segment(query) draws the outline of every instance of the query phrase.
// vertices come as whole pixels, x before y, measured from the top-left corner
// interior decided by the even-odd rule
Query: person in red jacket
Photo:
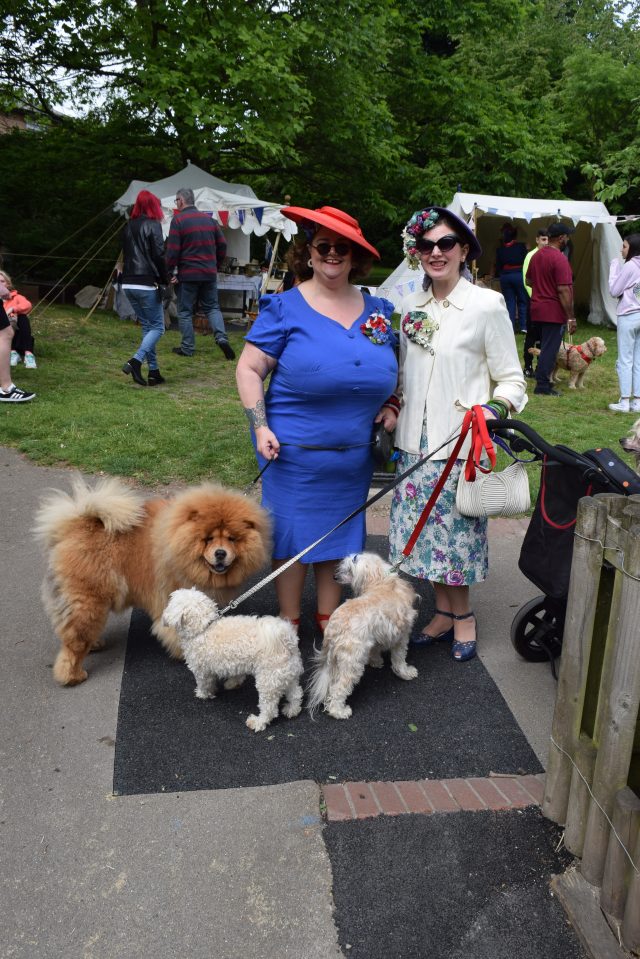
[[[9,296],[3,299],[3,305],[8,318],[12,323],[15,319],[15,327],[10,358],[10,366],[15,367],[22,360],[26,369],[36,369],[37,365],[34,350],[34,340],[29,319],[29,314],[32,308],[32,303],[14,289],[11,278],[6,272],[0,270],[0,282],[6,286],[9,292]]]
[[[19,389],[12,381],[10,367],[10,356],[12,340],[14,335],[15,318],[11,322],[2,304],[3,300],[9,296],[9,290],[5,284],[0,281],[0,403],[20,403],[29,401],[35,398],[35,394]]]

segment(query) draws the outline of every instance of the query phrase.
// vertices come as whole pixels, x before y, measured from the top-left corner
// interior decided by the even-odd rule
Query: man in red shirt
[[[550,224],[548,231],[548,245],[539,250],[531,259],[525,281],[532,290],[530,313],[532,322],[540,325],[541,337],[541,349],[537,365],[535,394],[557,396],[561,394],[551,387],[550,376],[555,364],[555,359],[562,340],[565,324],[570,335],[576,328],[573,304],[573,277],[569,262],[562,252],[565,248],[574,229],[561,222]]]

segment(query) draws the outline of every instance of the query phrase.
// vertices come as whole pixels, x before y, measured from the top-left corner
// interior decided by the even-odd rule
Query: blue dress
[[[262,504],[272,515],[274,526],[274,559],[290,558],[328,532],[367,499],[373,471],[371,441],[374,418],[397,385],[397,366],[393,335],[386,344],[375,344],[361,332],[360,325],[375,311],[390,319],[394,307],[389,301],[364,294],[364,310],[349,329],[311,308],[296,287],[284,293],[260,298],[260,313],[245,339],[277,361],[265,397],[268,424],[282,445],[279,455],[262,476]],[[339,559],[363,549],[366,536],[364,511],[304,556],[302,563]],[[323,447],[347,446],[346,451],[302,449],[304,444]],[[266,461],[258,455],[260,469]]]

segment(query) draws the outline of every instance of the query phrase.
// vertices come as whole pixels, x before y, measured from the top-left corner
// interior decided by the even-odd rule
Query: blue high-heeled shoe
[[[474,616],[476,631],[476,638],[470,641],[462,642],[454,640],[452,646],[451,654],[453,659],[459,662],[467,661],[472,659],[476,656],[477,650],[477,621],[475,621],[475,615],[472,611],[465,614],[459,615],[453,615],[454,621],[464,620]]]
[[[413,634],[409,641],[409,645],[419,647],[431,646],[436,642],[451,642],[454,637],[454,629],[452,625],[449,629],[442,632],[436,636],[420,631]],[[435,614],[455,618],[451,612],[442,610],[435,608]]]

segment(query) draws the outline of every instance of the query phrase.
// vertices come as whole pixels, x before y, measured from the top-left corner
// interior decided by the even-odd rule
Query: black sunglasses
[[[339,241],[332,243],[326,240],[322,240],[315,244],[310,244],[318,253],[321,257],[326,257],[333,249],[338,256],[345,256],[351,252],[351,244],[346,241]]]
[[[456,236],[452,234],[446,234],[437,241],[421,238],[417,239],[416,247],[420,253],[431,253],[437,245],[441,252],[448,252],[452,250],[456,244],[460,244],[461,240]]]

